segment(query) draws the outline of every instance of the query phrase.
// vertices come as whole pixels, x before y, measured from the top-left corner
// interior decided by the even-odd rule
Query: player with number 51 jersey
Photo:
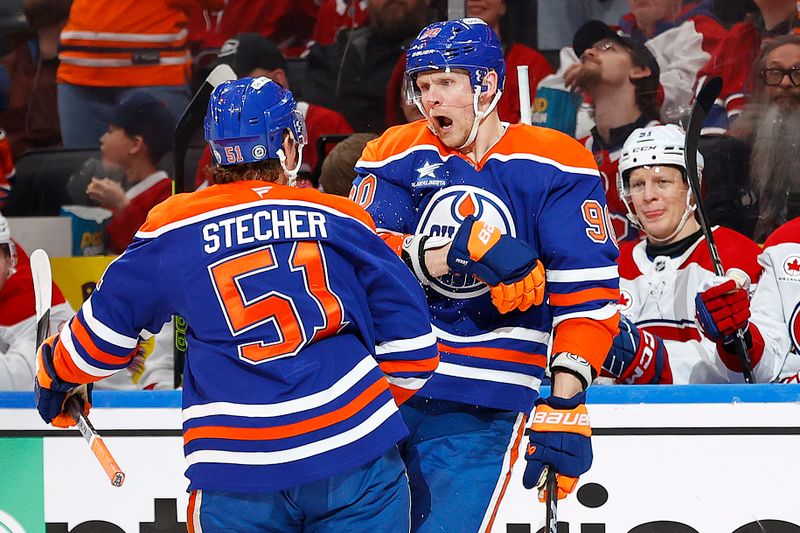
[[[95,382],[129,365],[141,340],[153,335],[175,313],[186,319],[188,345],[183,394],[183,438],[190,492],[188,521],[189,531],[372,531],[388,520],[402,530],[409,517],[408,483],[396,443],[408,433],[397,407],[422,387],[438,363],[438,352],[422,290],[401,260],[382,243],[368,214],[349,200],[289,185],[300,164],[305,131],[291,94],[266,77],[224,82],[213,92],[205,124],[206,138],[219,165],[210,170],[215,184],[195,193],[175,196],[155,207],[127,250],[108,267],[94,293],[60,335],[49,339],[40,350],[36,405],[47,423],[60,415],[63,395],[79,383]]]

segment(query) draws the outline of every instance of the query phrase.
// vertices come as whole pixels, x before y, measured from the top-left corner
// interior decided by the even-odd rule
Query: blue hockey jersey
[[[432,280],[426,291],[441,357],[440,365],[421,393],[426,396],[503,409],[530,412],[544,374],[549,343],[553,351],[580,354],[599,370],[617,330],[618,275],[616,261],[618,251],[607,217],[604,191],[592,155],[574,140],[554,130],[510,124],[498,142],[476,163],[442,144],[423,120],[390,129],[367,145],[356,167],[358,175],[350,197],[369,210],[387,243],[399,253],[402,239],[407,233],[451,237],[469,214],[500,228],[502,232],[530,243],[546,268],[547,302],[526,311],[502,315],[492,306],[487,286],[477,278],[453,273]]]
[[[110,375],[129,364],[139,341],[158,331],[174,313],[188,321],[188,345],[183,394],[183,429],[189,488],[258,493],[300,485],[352,469],[381,455],[408,432],[396,407],[423,385],[438,363],[437,347],[423,293],[412,274],[376,234],[369,215],[349,200],[265,182],[241,181],[171,198],[154,208],[129,248],[109,266],[93,294],[56,341],[53,364],[62,380],[87,383]]]

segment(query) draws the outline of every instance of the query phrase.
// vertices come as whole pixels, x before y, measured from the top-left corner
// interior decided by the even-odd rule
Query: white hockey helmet
[[[642,229],[642,225],[632,206],[629,184],[629,177],[632,170],[642,167],[659,166],[672,166],[680,169],[684,180],[688,184],[686,172],[685,156],[685,133],[679,126],[671,124],[646,127],[634,130],[624,143],[618,165],[616,180],[617,191],[627,210],[627,217],[633,224]],[[690,215],[695,211],[696,207],[691,201],[692,195],[690,186],[686,195],[686,210],[679,224],[671,236],[663,239],[652,238],[657,241],[668,241],[682,229]],[[697,155],[697,171],[698,179],[702,181],[702,172],[704,165],[704,159],[698,150]]]
[[[0,246],[8,244],[10,257],[10,262],[9,277],[16,272],[17,258],[15,243],[12,241],[10,229],[7,219],[0,214]]]

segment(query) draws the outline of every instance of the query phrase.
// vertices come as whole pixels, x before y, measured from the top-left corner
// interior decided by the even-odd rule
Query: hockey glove
[[[529,489],[536,487],[540,489],[539,499],[544,502],[546,495],[543,490],[546,481],[547,469],[552,468],[557,473],[558,499],[563,499],[575,489],[579,476],[588,471],[592,463],[591,430],[588,413],[585,404],[586,393],[582,392],[569,399],[551,396],[547,399],[539,398],[535,403],[536,407],[533,416],[533,421],[525,458],[527,462],[523,476],[523,486]]]
[[[424,285],[429,285],[430,281],[433,277],[428,270],[425,260],[425,253],[430,250],[434,250],[442,247],[448,244],[450,240],[444,237],[436,237],[418,234],[411,234],[405,236],[402,243],[401,253],[401,257],[417,278]]]
[[[539,305],[544,301],[545,285],[545,277],[544,268],[530,245],[523,241],[503,234],[494,226],[469,216],[464,221],[455,235],[447,259],[449,268],[456,272],[475,275],[490,286],[492,302],[502,314],[517,309],[524,312],[533,305]]]
[[[84,409],[84,413],[88,415],[91,405],[93,385],[81,386],[77,384],[60,380],[56,373],[53,362],[53,348],[58,339],[58,335],[52,335],[42,344],[37,355],[37,373],[35,379],[35,400],[38,412],[44,421],[56,427],[71,427],[77,424],[66,410],[65,401],[75,393],[80,396]]]
[[[764,342],[758,329],[749,325],[750,305],[748,290],[732,279],[725,277],[714,277],[703,282],[695,299],[697,324],[708,339],[715,341],[720,358],[727,368],[735,372],[742,372],[742,365],[735,344],[737,330],[743,330],[751,364],[754,368],[763,356]]]
[[[749,298],[747,290],[737,285],[736,280],[720,277],[716,277],[705,281],[695,299],[697,321],[705,335],[712,340],[718,341],[732,338],[738,330],[746,328],[750,314]]]
[[[634,323],[620,313],[619,332],[614,339],[608,354],[602,367],[605,374],[614,377],[617,384],[671,384],[673,380],[669,362],[668,354],[662,339],[646,331],[639,330]]]

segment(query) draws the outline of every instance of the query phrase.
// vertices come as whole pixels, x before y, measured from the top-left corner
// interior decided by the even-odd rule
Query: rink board
[[[800,385],[660,387],[595,387],[589,392],[595,459],[592,469],[580,479],[578,493],[559,505],[559,518],[574,532],[666,533],[760,531],[752,528],[759,519],[767,531],[800,531],[800,511],[796,490],[800,472]],[[40,421],[33,407],[32,393],[0,393],[0,531],[45,532],[58,532],[95,530],[105,521],[103,531],[138,532],[146,523],[165,531],[182,531],[187,500],[180,432],[180,394],[174,391],[145,393],[96,392],[91,418],[127,476],[123,488],[112,487],[77,431],[51,429]],[[544,510],[533,492],[521,488],[523,464],[521,460],[515,470],[492,531],[508,533],[536,533],[543,525]]]

